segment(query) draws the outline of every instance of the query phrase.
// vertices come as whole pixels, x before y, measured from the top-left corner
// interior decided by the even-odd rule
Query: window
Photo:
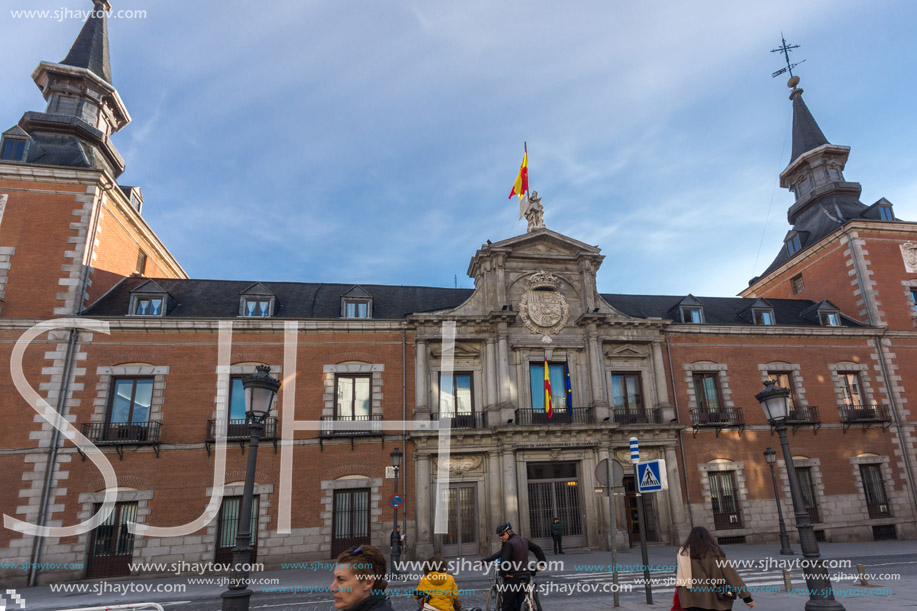
[[[79,105],[79,101],[77,98],[68,96],[58,96],[56,112],[58,114],[71,115],[75,116]]]
[[[345,318],[369,318],[369,301],[347,301],[345,304]]]
[[[773,311],[768,309],[753,309],[754,324],[759,325],[774,325],[775,321]]]
[[[334,490],[332,516],[332,531],[331,554],[336,555],[355,546],[365,545],[371,543],[370,526],[370,496],[371,490],[366,488],[347,490]]]
[[[136,193],[136,189],[132,189],[130,196],[130,203],[133,208],[139,213],[141,210],[142,205],[142,201]]]
[[[271,314],[271,307],[272,299],[269,297],[257,297],[259,298],[245,297],[243,303],[243,315],[247,317],[269,317]]]
[[[891,517],[890,508],[887,499],[883,480],[879,464],[860,464],[860,470],[868,511],[870,519],[887,517]]]
[[[146,441],[149,436],[149,422],[154,382],[152,378],[116,378],[113,384],[113,389],[109,402],[109,407],[102,439],[106,441],[128,440],[139,441]]]
[[[144,275],[146,271],[147,256],[141,249],[138,253],[138,256],[136,268],[136,273]]]
[[[805,507],[812,523],[817,523],[821,522],[820,516],[816,500],[815,490],[812,482],[811,471],[811,467],[796,467],[796,473],[800,486]]]
[[[864,405],[860,387],[859,373],[838,373],[838,374],[842,384],[843,397],[844,405],[850,407],[859,408]]]
[[[766,377],[777,385],[790,391],[790,394],[788,398],[788,406],[790,411],[794,410],[797,403],[796,398],[796,392],[791,373],[787,372],[768,372]]]
[[[917,289],[910,289],[909,294],[911,302],[912,315],[917,315]]]
[[[742,524],[735,482],[735,471],[717,471],[708,473],[709,483],[714,521],[715,530],[736,529],[742,528]]]
[[[159,297],[138,297],[136,300],[134,314],[140,316],[161,316],[163,313],[163,298]]]
[[[627,423],[646,422],[645,418],[640,419],[644,414],[644,407],[642,401],[640,373],[613,373],[611,387],[615,422],[629,424]]]
[[[701,324],[703,321],[703,310],[699,307],[692,307],[682,306],[681,308],[682,322],[690,324]]]
[[[834,311],[819,311],[819,319],[822,326],[840,326],[840,320],[838,312]]]
[[[567,408],[564,371],[565,365],[549,363],[548,367],[551,390],[552,410],[555,414],[559,412],[566,412]],[[532,412],[546,412],[545,395],[544,362],[530,364],[530,372],[532,403]]]
[[[798,252],[801,248],[801,243],[800,238],[798,234],[794,234],[786,240],[786,247],[788,255],[791,256]]]
[[[698,409],[708,412],[719,412],[720,406],[718,382],[716,373],[695,373],[693,376],[695,395]]]
[[[232,551],[236,544],[239,526],[242,500],[241,496],[223,497],[218,521],[217,543],[215,553],[215,563],[228,565],[233,562]],[[251,536],[250,546],[252,547],[250,562],[255,562],[257,557],[258,529],[259,503],[260,498],[257,494],[252,497],[250,532]]]
[[[880,219],[887,221],[894,221],[894,215],[891,208],[887,206],[881,206],[878,208],[879,212]]]
[[[366,421],[370,420],[371,404],[371,376],[365,375],[337,375],[336,380],[336,420],[352,420]]]
[[[114,509],[104,521],[92,531],[86,578],[95,578],[129,576],[134,546],[134,536],[128,528],[128,523],[136,521],[138,504],[134,502],[116,502]],[[98,512],[101,508],[101,504],[96,504],[93,511]]]
[[[794,294],[798,294],[805,290],[805,286],[802,274],[798,274],[791,279],[792,289]]]
[[[23,161],[25,156],[26,140],[19,138],[10,138],[8,137],[3,139],[2,144],[2,152],[0,152],[0,159],[10,161]]]
[[[450,378],[440,374],[440,391],[439,412],[442,417],[469,416],[473,413],[472,373],[455,373]]]

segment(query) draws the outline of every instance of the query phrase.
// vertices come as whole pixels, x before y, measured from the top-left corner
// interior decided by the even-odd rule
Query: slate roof
[[[167,318],[236,318],[239,313],[241,293],[257,282],[249,281],[155,279],[155,282],[168,292],[174,302],[168,311]],[[359,284],[373,299],[372,313],[374,320],[401,320],[409,314],[448,309],[460,305],[473,293],[473,289],[451,289],[445,288]],[[356,284],[333,284],[278,282],[261,282],[276,296],[275,318],[298,319],[341,319],[341,297]],[[147,278],[132,276],[121,282],[85,312],[85,316],[112,317],[127,316],[130,305],[130,291],[147,282]]]
[[[636,318],[654,318],[670,319],[680,322],[677,310],[672,311],[686,296],[674,296],[648,295],[603,294],[600,296],[610,305],[623,313]],[[758,299],[754,298],[720,297],[694,297],[703,304],[705,325],[719,325],[755,326],[747,316],[742,316]],[[803,312],[818,303],[810,300],[778,299],[765,300],[773,307],[776,326],[803,326],[816,327],[821,326],[809,318],[801,316]],[[842,326],[859,327],[863,325],[841,315]]]
[[[802,154],[819,146],[829,143],[802,98],[802,89],[794,91],[793,102],[793,122],[791,162],[796,160]]]
[[[103,6],[94,3],[93,11],[85,23],[67,56],[61,63],[67,65],[88,69],[108,83],[112,83],[107,30],[106,24],[107,18]]]

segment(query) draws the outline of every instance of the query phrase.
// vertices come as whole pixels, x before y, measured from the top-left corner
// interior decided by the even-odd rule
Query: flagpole
[[[524,141],[524,150],[526,162],[526,175],[528,179],[528,172],[527,149],[527,143],[528,142]],[[526,184],[526,198],[530,200],[529,194],[529,190],[528,185],[529,181],[527,179]]]

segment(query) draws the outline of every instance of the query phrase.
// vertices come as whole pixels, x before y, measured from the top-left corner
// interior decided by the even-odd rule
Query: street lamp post
[[[250,441],[248,462],[239,519],[236,543],[232,554],[233,566],[227,591],[221,594],[223,611],[248,611],[252,592],[247,588],[251,555],[251,524],[257,451],[264,424],[280,385],[280,381],[270,376],[270,367],[258,365],[256,374],[243,378],[242,383],[244,391],[246,411],[250,429]]]
[[[391,545],[392,575],[397,575],[397,564],[400,559],[401,553],[401,536],[398,530],[398,508],[393,504],[394,517],[392,534],[390,539]],[[398,494],[398,478],[403,455],[399,448],[395,448],[390,454],[395,475],[394,480],[394,493]]]
[[[791,549],[782,510],[775,471],[776,453],[772,448],[768,448],[764,451],[764,455],[771,472],[777,508],[781,547],[780,555],[791,555],[795,553]]]
[[[808,512],[804,504],[788,441],[785,422],[788,414],[788,404],[789,390],[775,385],[773,380],[764,381],[765,388],[755,396],[762,408],[768,421],[773,425],[780,439],[789,479],[792,500],[802,553],[806,560],[803,564],[803,570],[809,593],[809,599],[805,605],[806,611],[845,611],[844,605],[835,600],[833,588],[827,572],[820,560],[820,553]]]

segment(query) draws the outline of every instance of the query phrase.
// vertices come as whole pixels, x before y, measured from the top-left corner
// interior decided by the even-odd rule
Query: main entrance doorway
[[[582,495],[577,462],[527,463],[529,522],[529,531],[521,534],[534,540],[539,545],[546,549],[552,549],[551,526],[554,517],[559,518],[563,526],[563,547],[580,547],[584,545]]]
[[[628,528],[631,544],[639,543],[639,520],[638,503],[640,498],[636,494],[635,480],[633,476],[626,476],[623,481],[625,492],[625,502]],[[655,493],[641,495],[644,501],[644,513],[647,523],[646,537],[648,542],[658,542],[656,511],[654,499]]]
[[[477,540],[476,491],[475,484],[460,484],[451,486],[443,492],[449,507],[448,520],[448,533],[443,535],[441,553],[445,556],[475,556],[480,554],[479,544]]]

